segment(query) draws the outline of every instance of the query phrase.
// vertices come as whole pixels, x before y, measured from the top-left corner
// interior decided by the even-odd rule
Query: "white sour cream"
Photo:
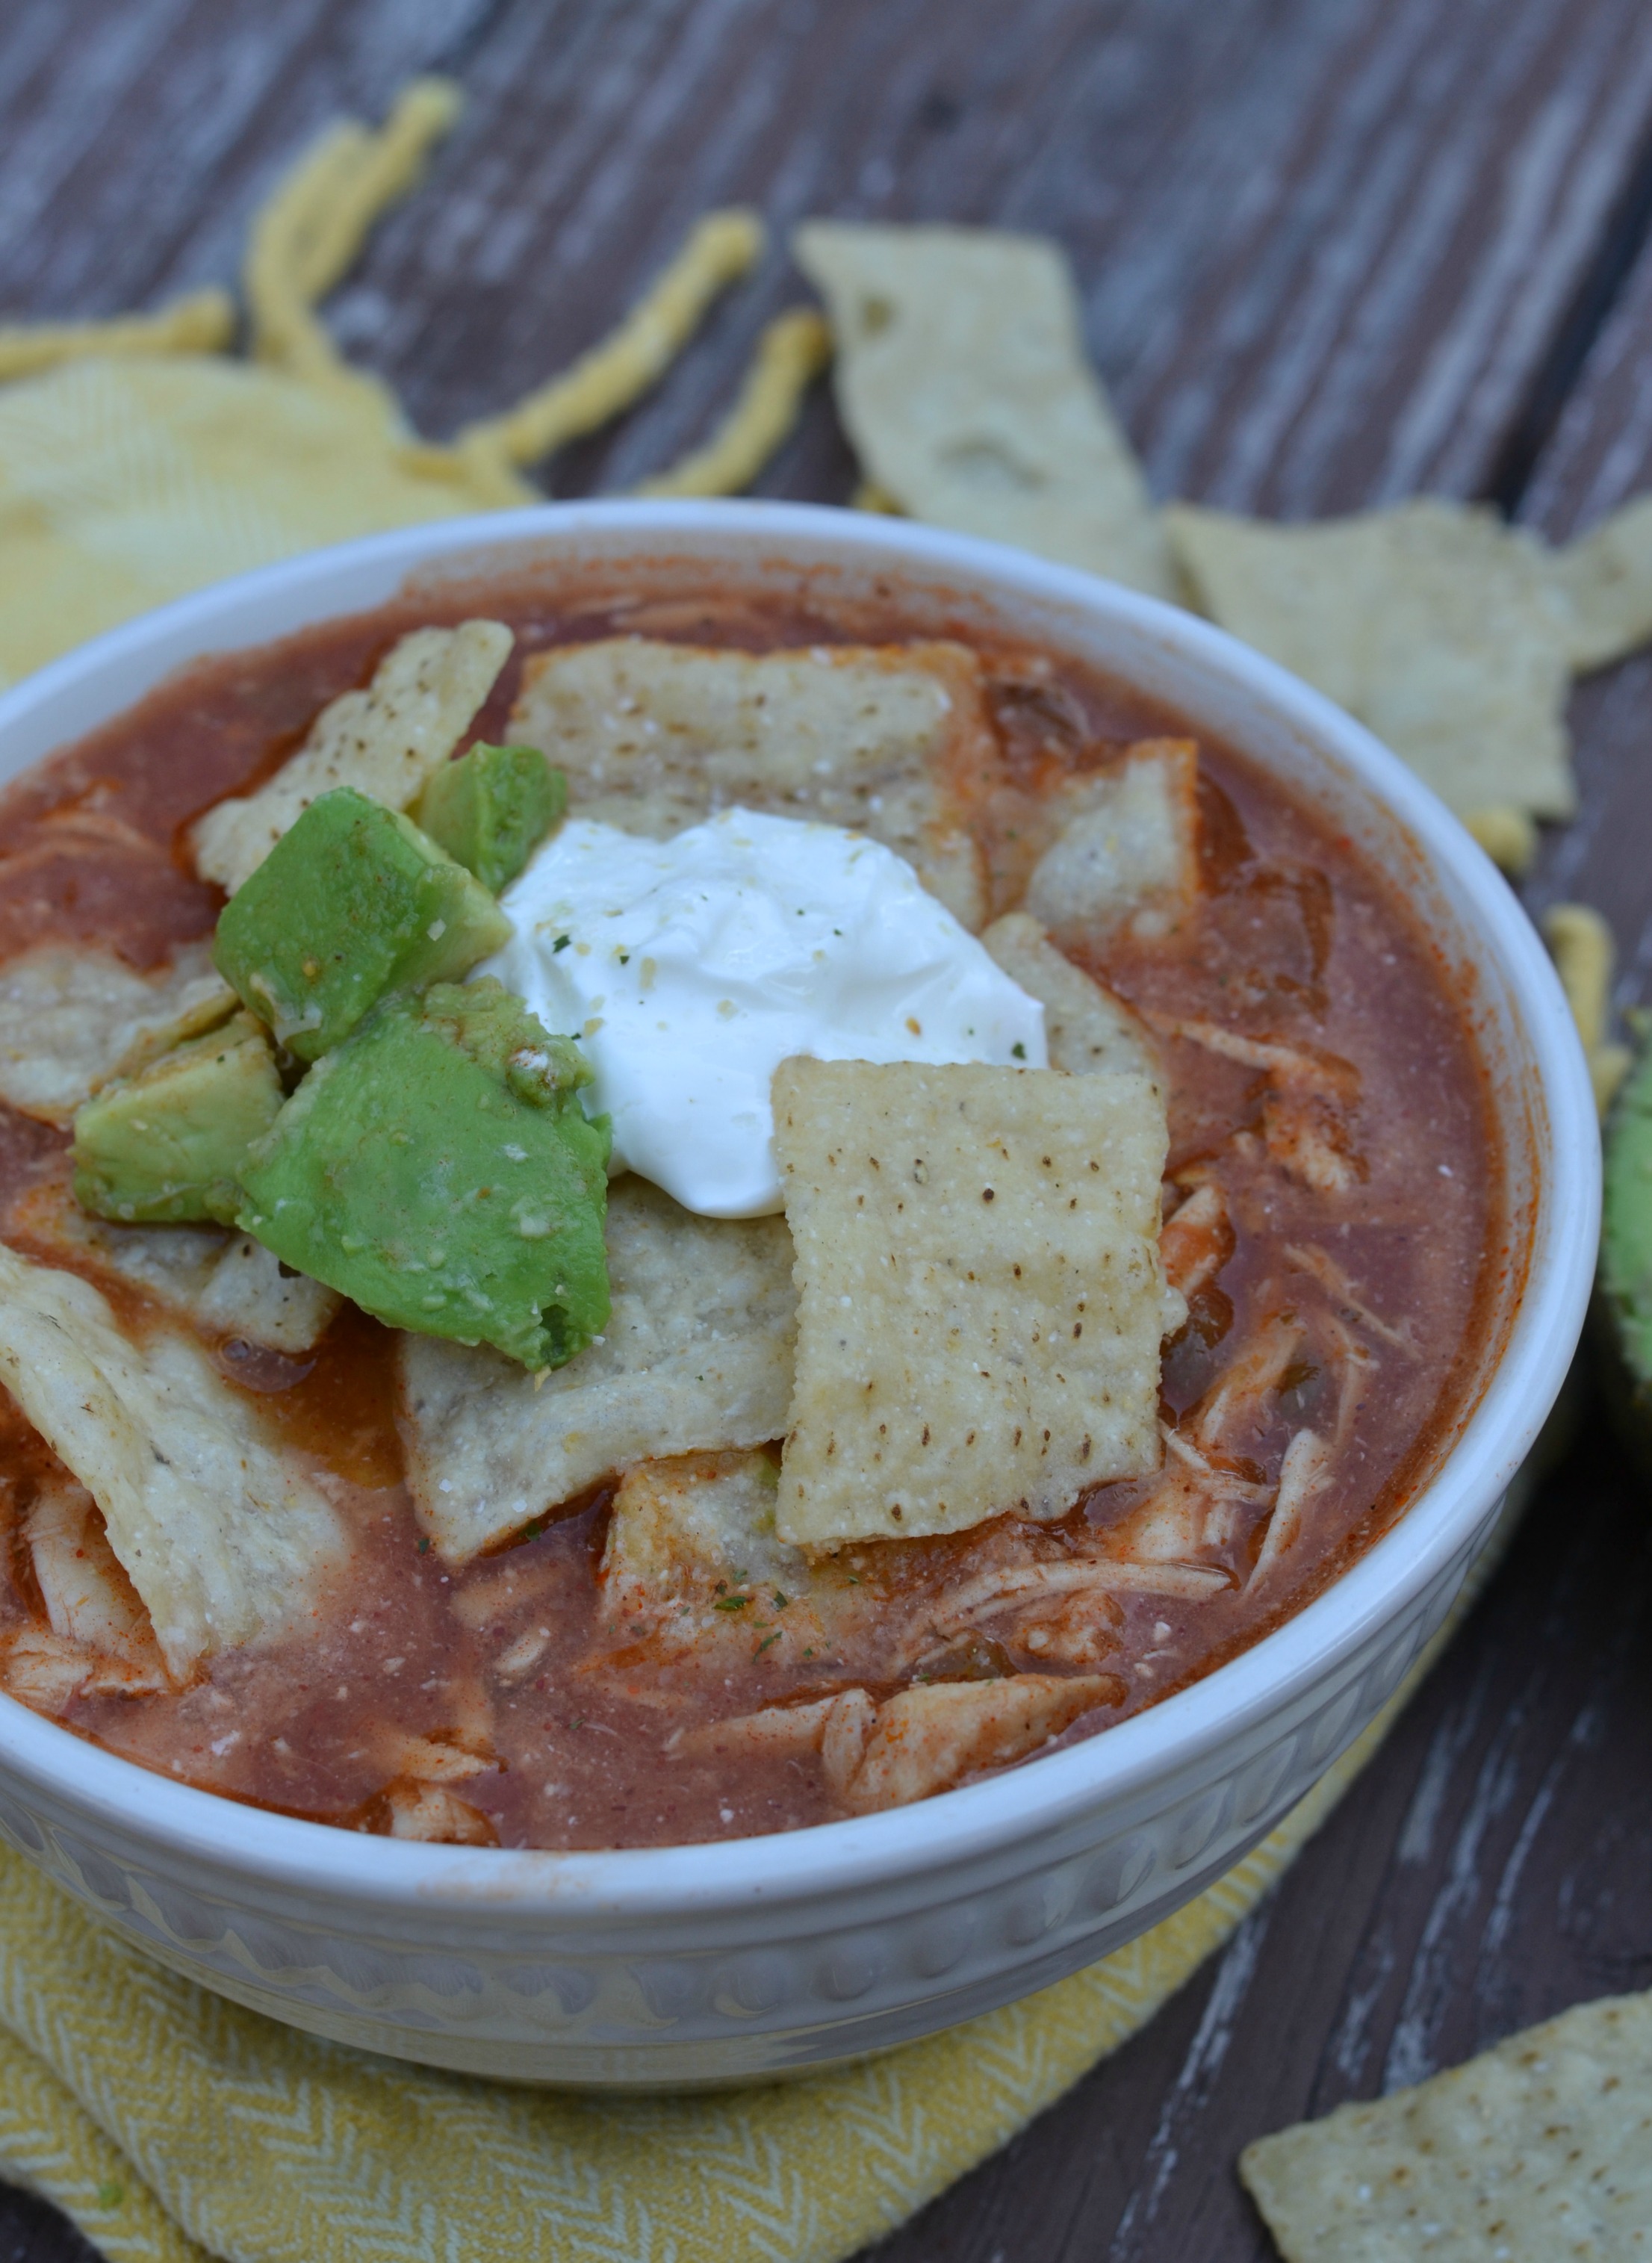
[[[1046,1066],[1042,1007],[1015,985],[892,850],[847,829],[734,809],[658,843],[588,820],[566,821],[501,899],[516,936],[474,973],[495,975],[554,1032],[577,1036],[596,1076],[583,1095],[588,1112],[612,1116],[616,1169],[632,1168],[702,1215],[738,1218],[781,1210],[783,1196],[772,1150],[771,1077],[782,1059],[801,1053],[825,1059]]]

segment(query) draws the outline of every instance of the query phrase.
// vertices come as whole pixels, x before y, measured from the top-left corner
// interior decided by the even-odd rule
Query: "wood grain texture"
[[[1652,128],[1652,50],[1633,0],[86,0],[65,19],[48,0],[25,0],[0,29],[0,306],[11,313],[109,310],[234,272],[249,214],[295,147],[343,106],[378,112],[408,71],[445,64],[460,71],[471,105],[422,196],[387,222],[333,315],[350,350],[397,380],[420,427],[436,435],[501,403],[600,335],[709,204],[749,199],[769,216],[777,237],[764,267],[649,402],[556,468],[559,492],[624,488],[706,431],[762,321],[803,291],[784,252],[785,229],[805,213],[950,219],[1051,230],[1075,257],[1093,349],[1159,490],[1290,515],[1340,508],[1425,485],[1466,493],[1481,488]],[[848,490],[850,463],[823,401],[763,488],[833,500]]]
[[[394,379],[420,427],[436,436],[500,405],[601,335],[709,204],[754,201],[776,229],[769,257],[631,416],[550,467],[558,493],[624,488],[706,432],[764,320],[804,293],[783,249],[786,227],[807,213],[982,221],[1055,233],[1075,258],[1092,347],[1158,489],[1284,515],[1322,513],[1423,488],[1501,494],[1559,535],[1652,480],[1652,257],[1625,278],[1652,191],[1652,54],[1641,0],[16,0],[0,17],[0,315],[110,313],[235,274],[249,213],[301,143],[342,108],[377,114],[409,73],[452,69],[470,101],[424,192],[385,225],[329,316],[350,352]],[[1592,1420],[1461,1638],[1353,1797],[1225,1952],[1143,2033],[995,2160],[876,2251],[882,2263],[1237,2263],[1271,2252],[1232,2173],[1237,2147],[1258,2132],[1425,2073],[1578,1999],[1652,1982],[1652,1793],[1645,1764],[1648,1555],[1644,1503]],[[1575,702],[1583,813],[1546,843],[1530,900],[1577,893],[1603,905],[1631,944],[1623,993],[1652,995],[1652,798],[1646,778],[1652,659],[1599,677]],[[824,394],[761,484],[765,493],[840,500],[855,469]],[[0,2263],[82,2263],[86,2250],[49,2211],[0,2188]]]

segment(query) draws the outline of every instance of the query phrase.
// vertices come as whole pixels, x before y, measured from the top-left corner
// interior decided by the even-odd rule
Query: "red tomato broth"
[[[1282,1305],[1324,1314],[1338,1301],[1284,1252],[1324,1247],[1403,1349],[1343,1315],[1338,1325],[1376,1364],[1345,1385],[1350,1409],[1311,1538],[1286,1590],[1188,1601],[1140,1593],[1110,1597],[1109,1693],[1066,1737],[1091,1734],[1210,1670],[1324,1585],[1397,1515],[1458,1410],[1486,1329],[1502,1177],[1481,1064],[1439,958],[1390,885],[1237,753],[1200,734],[1204,893],[1196,936],[1154,949],[1115,938],[1080,961],[1150,1019],[1196,1021],[1331,1052],[1359,1074],[1359,1184],[1332,1203],[1284,1175],[1259,1142],[1266,1079],[1184,1038],[1165,1038],[1172,1138],[1167,1200],[1187,1190],[1216,1153],[1235,1229],[1233,1251],[1164,1362],[1163,1410],[1172,1422],[1198,1404],[1253,1325]],[[220,1370],[257,1398],[276,1436],[322,1473],[354,1536],[350,1575],[294,1639],[220,1658],[189,1689],[164,1695],[73,1699],[65,1725],[148,1766],[246,1801],[358,1827],[379,1828],[398,1733],[451,1734],[457,1718],[485,1717],[495,1767],[457,1786],[506,1845],[568,1847],[681,1843],[803,1826],[836,1813],[813,1761],[742,1754],[737,1766],[667,1752],[672,1729],[847,1685],[784,1636],[783,1609],[757,1595],[739,1616],[753,1638],[735,1678],[653,1656],[599,1623],[595,1580],[611,1488],[561,1507],[502,1551],[455,1571],[422,1539],[400,1474],[389,1331],[348,1306],[314,1352],[292,1361],[219,1343]],[[0,804],[0,956],[43,943],[97,941],[145,968],[211,929],[222,898],[194,879],[178,844],[195,813],[278,768],[328,698],[369,677],[386,647],[408,628],[486,612],[516,629],[517,650],[473,735],[500,736],[528,653],[620,630],[758,649],[917,633],[899,615],[741,599],[581,607],[532,581],[406,603],[186,670],[112,724],[30,771]],[[1121,685],[1044,654],[986,647],[999,754],[992,775],[963,782],[1002,908],[1019,893],[1050,788],[1147,736],[1189,736],[1177,717]],[[898,1604],[1001,1558],[1061,1563],[1141,1505],[1157,1480],[1100,1486],[1056,1525],[1027,1527],[1010,1516],[948,1539],[862,1544],[838,1559],[841,1574]],[[58,1264],[61,1248],[30,1246],[24,1198],[66,1173],[67,1138],[0,1108],[0,1195],[7,1240]],[[0,1634],[39,1610],[16,1526],[47,1451],[12,1410],[0,1448],[9,1578],[0,1581]],[[1309,1349],[1243,1449],[1259,1479],[1274,1479],[1291,1428],[1339,1402],[1322,1353]],[[989,1630],[958,1645],[932,1678],[1066,1669],[1005,1646]],[[88,1267],[130,1327],[154,1324],[157,1308]],[[1237,1518],[1226,1554],[1237,1575],[1249,1569],[1260,1520]],[[504,1682],[498,1661],[544,1632],[532,1672]]]

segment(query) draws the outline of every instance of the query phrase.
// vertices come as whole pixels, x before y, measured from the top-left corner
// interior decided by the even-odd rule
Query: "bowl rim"
[[[33,712],[170,644],[194,644],[170,663],[272,641],[299,625],[387,602],[389,593],[334,604],[263,635],[212,641],[215,624],[351,572],[498,571],[523,546],[632,534],[654,553],[669,539],[749,540],[784,568],[855,561],[909,570],[915,579],[1096,615],[1189,657],[1336,759],[1450,885],[1475,958],[1500,960],[1545,1120],[1533,1126],[1539,1190],[1526,1283],[1500,1352],[1455,1439],[1399,1517],[1333,1583],[1251,1646],[1138,1715],[1079,1742],[920,1803],[873,1815],[695,1846],[574,1851],[427,1847],[247,1805],[128,1761],[0,1693],[0,1773],[25,1777],[59,1811],[64,1807],[177,1864],[325,1894],[338,1903],[535,1922],[583,1917],[610,1924],[777,1905],[901,1880],[1029,1846],[1103,1805],[1126,1804],[1166,1778],[1193,1780],[1218,1747],[1309,1697],[1451,1570],[1529,1449],[1563,1380],[1592,1283],[1599,1211],[1598,1128],[1586,1065],[1555,969],[1513,893],[1446,806],[1363,727],[1285,669],[1189,611],[1031,553],[920,523],[812,504],[597,499],[441,520],[305,553],[206,587],[108,631],[0,692],[0,743]],[[111,719],[161,679],[156,676],[102,711]]]

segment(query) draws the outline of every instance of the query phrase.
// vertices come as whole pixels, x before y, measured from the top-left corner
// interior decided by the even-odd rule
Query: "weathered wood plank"
[[[1054,230],[1078,261],[1094,349],[1160,489],[1289,513],[1338,508],[1425,484],[1468,493],[1482,484],[1652,120],[1652,56],[1635,1],[1238,0],[1216,11],[1194,0],[1028,0],[1011,14],[984,0],[641,0],[631,6],[444,0],[420,7],[158,0],[77,11],[72,43],[46,37],[55,11],[32,0],[0,28],[0,208],[18,219],[0,243],[0,304],[13,311],[111,307],[234,271],[248,214],[291,149],[340,105],[379,107],[406,73],[459,55],[473,102],[424,198],[390,221],[335,311],[343,337],[400,382],[421,425],[435,432],[499,403],[600,334],[708,203],[749,199],[783,228],[808,212],[958,218]],[[778,243],[758,280],[621,431],[559,467],[559,489],[624,486],[704,430],[761,320],[802,289]],[[850,467],[824,405],[766,484],[770,492],[841,495]]]

